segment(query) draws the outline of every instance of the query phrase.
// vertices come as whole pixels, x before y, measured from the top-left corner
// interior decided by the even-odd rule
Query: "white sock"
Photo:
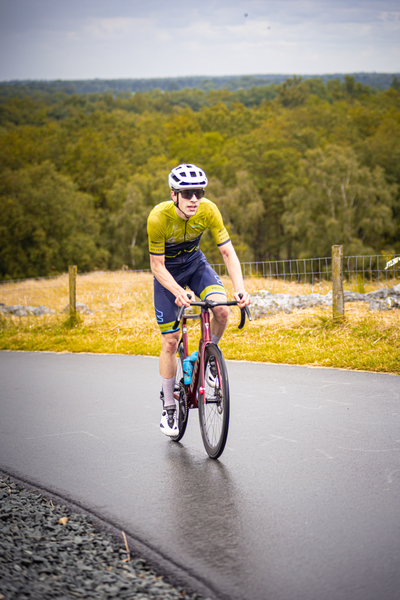
[[[213,334],[211,334],[211,339],[212,343],[215,343],[213,344],[218,345],[219,342],[222,336],[217,336]]]
[[[164,408],[174,408],[176,407],[174,398],[173,394],[175,385],[175,377],[171,378],[172,379],[166,378],[162,378],[162,388],[164,396]]]

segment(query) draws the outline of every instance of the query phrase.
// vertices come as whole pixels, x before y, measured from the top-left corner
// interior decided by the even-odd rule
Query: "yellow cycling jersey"
[[[212,235],[217,245],[220,246],[230,241],[229,235],[224,225],[220,211],[212,201],[203,198],[195,215],[186,221],[176,213],[174,202],[171,200],[158,204],[150,213],[147,224],[150,254],[159,255],[165,255],[166,262],[170,265],[179,264],[192,261],[199,250],[200,237],[206,229],[210,229]]]

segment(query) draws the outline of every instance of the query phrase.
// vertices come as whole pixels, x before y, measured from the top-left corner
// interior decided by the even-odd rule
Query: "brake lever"
[[[241,313],[241,319],[238,329],[242,329],[244,326],[246,318],[246,314],[249,321],[252,321],[252,319],[250,311],[247,305],[244,308],[240,309]]]
[[[176,320],[173,326],[173,330],[177,329],[180,325],[180,322],[182,318],[184,311],[186,307],[183,304],[179,309],[176,318]],[[188,298],[191,299],[191,294],[187,294]]]
[[[244,326],[246,318],[246,314],[249,321],[253,320],[252,319],[250,311],[248,306],[246,305],[245,307],[240,309],[241,315],[241,319],[238,329],[241,330]],[[243,294],[239,294],[239,295],[240,300],[243,296]]]
[[[177,314],[176,319],[173,325],[173,330],[178,329],[179,325],[180,327],[180,322],[182,318],[184,311],[185,307],[183,304],[179,309]]]

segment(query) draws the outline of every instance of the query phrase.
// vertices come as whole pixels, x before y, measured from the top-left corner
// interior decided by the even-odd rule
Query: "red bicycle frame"
[[[191,382],[187,388],[187,394],[188,408],[198,408],[198,399],[196,393],[199,389],[199,395],[205,397],[204,367],[205,350],[207,345],[212,343],[210,329],[210,315],[209,310],[219,305],[230,306],[238,305],[236,301],[227,301],[220,303],[212,301],[205,301],[193,302],[191,306],[201,306],[201,314],[187,315],[184,313],[185,307],[181,306],[178,312],[177,318],[174,325],[174,330],[182,320],[182,340],[184,352],[184,358],[188,357],[187,320],[192,319],[200,319],[201,323],[201,334],[199,342],[199,349],[197,358],[193,367],[192,378]],[[251,320],[250,312],[247,305],[241,311],[241,320],[239,325],[239,329],[243,328],[246,316]],[[202,380],[199,382],[200,372]]]
[[[182,320],[182,336],[178,346],[179,360],[179,373],[174,394],[175,398],[178,402],[178,421],[179,433],[172,439],[177,442],[181,440],[187,427],[188,409],[199,408],[199,414],[201,434],[206,451],[211,458],[217,459],[223,451],[226,443],[229,424],[229,387],[227,370],[222,353],[218,346],[212,342],[209,311],[219,306],[233,306],[239,304],[236,300],[217,303],[211,300],[206,300],[191,303],[191,305],[201,307],[201,314],[185,314],[184,304],[179,309],[172,329],[176,331]],[[194,362],[190,384],[185,386],[182,372],[183,362],[189,355],[187,321],[191,319],[200,319],[201,329],[197,358]],[[239,325],[239,330],[244,326],[246,314],[251,321],[250,309],[246,306],[241,309],[241,321]],[[207,369],[207,377],[204,370]]]
[[[204,369],[199,368],[204,364],[204,358],[206,345],[211,343],[210,324],[210,315],[208,310],[202,308],[200,315],[183,315],[182,320],[182,340],[184,351],[184,357],[188,357],[187,319],[200,319],[201,323],[201,336],[199,342],[199,349],[197,358],[193,366],[192,380],[188,388],[188,408],[198,408],[197,388],[201,397],[204,393]],[[201,374],[202,381],[198,382]]]

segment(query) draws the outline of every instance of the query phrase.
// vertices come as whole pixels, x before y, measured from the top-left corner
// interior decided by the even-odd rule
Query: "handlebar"
[[[218,302],[211,300],[205,300],[203,301],[196,301],[191,303],[191,306],[198,306],[206,310],[211,309],[218,306],[235,306],[239,303],[235,300],[222,302]],[[239,324],[238,329],[242,329],[245,323],[246,317],[251,321],[252,319],[250,311],[247,305],[245,307],[240,309],[241,313],[241,319]],[[181,320],[184,314],[185,308],[188,308],[183,305],[179,308],[175,323],[174,322],[173,328],[174,330],[178,328]],[[242,294],[238,295],[241,299]],[[192,297],[188,294],[189,299]]]

